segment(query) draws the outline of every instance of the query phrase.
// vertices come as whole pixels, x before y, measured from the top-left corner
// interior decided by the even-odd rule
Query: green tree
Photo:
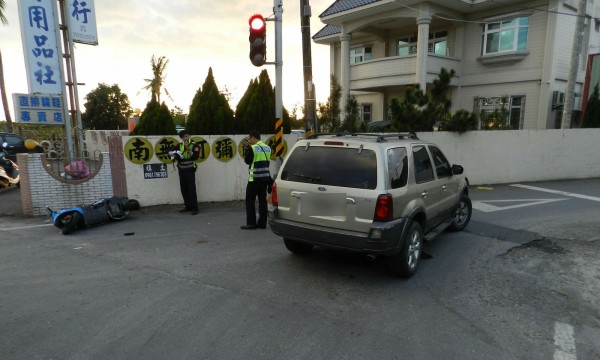
[[[599,84],[595,84],[593,92],[588,100],[583,117],[581,128],[600,128],[600,103]]]
[[[133,112],[130,106],[129,100],[127,95],[123,93],[117,84],[110,86],[101,82],[97,88],[93,90],[85,96],[85,104],[84,102],[85,111],[82,115],[82,121],[84,128],[89,129],[106,130],[127,129],[127,119]]]
[[[293,129],[305,129],[305,121],[304,117],[298,117],[299,111],[302,111],[304,114],[304,107],[299,108],[298,104],[294,104],[294,105],[290,114],[290,128]]]
[[[435,124],[442,124],[451,118],[450,111],[452,104],[451,100],[447,96],[450,89],[450,83],[456,72],[453,69],[449,71],[445,68],[441,68],[438,78],[433,81],[432,84],[429,95],[429,100],[423,111],[423,121],[425,121],[425,127],[431,130]]]
[[[152,97],[156,97],[158,103],[160,104],[161,100],[161,92],[163,88],[163,84],[166,78],[165,70],[169,60],[162,56],[157,58],[153,55],[151,59],[151,65],[152,69],[153,77],[152,79],[143,79],[148,84],[141,89],[150,91]],[[165,94],[172,100],[171,96],[166,88],[164,88]]]
[[[477,116],[465,110],[459,110],[452,116],[450,110],[453,102],[447,97],[450,87],[450,82],[455,75],[455,71],[441,68],[438,78],[433,81],[430,90],[428,94],[421,90],[419,84],[412,87],[407,88],[404,99],[401,101],[395,98],[391,101],[390,105],[392,116],[392,129],[399,131],[417,132],[420,131],[432,131],[435,125],[439,126],[443,130],[463,132],[475,129],[477,125]]]
[[[468,131],[477,129],[477,125],[478,121],[476,114],[465,110],[464,109],[460,109],[444,124],[441,130],[456,132],[461,134]]]
[[[345,111],[345,115],[344,120],[339,129],[344,132],[352,133],[364,131],[366,130],[367,124],[360,121],[359,112],[359,108],[357,100],[354,96],[350,96],[346,104]]]
[[[185,126],[186,119],[186,115],[183,113],[183,109],[175,105],[174,109],[171,109],[171,116],[173,117],[175,125]]]
[[[256,130],[263,134],[272,134],[276,132],[275,125],[275,90],[271,84],[268,74],[266,70],[262,70],[258,78],[250,82],[246,91],[238,103],[235,114],[235,128],[238,133],[246,134],[251,130]],[[289,133],[291,129],[290,124],[290,118],[289,114],[285,108],[282,109],[283,125],[283,133]]]
[[[420,88],[419,84],[408,88],[405,93],[405,97],[402,102],[396,98],[393,98],[390,105],[392,116],[392,128],[398,131],[407,132],[428,131],[433,130],[430,123],[431,122],[424,118],[421,108],[426,105],[428,101],[427,97]]]
[[[153,95],[152,101],[148,102],[146,107],[140,117],[139,121],[131,135],[143,135],[147,136],[150,135],[176,135],[175,124],[170,111],[164,102],[160,105]]]
[[[209,68],[208,74],[202,87],[197,91],[191,104],[186,127],[188,131],[194,134],[203,134],[207,135],[224,134],[229,134],[233,133],[233,122],[234,114],[228,103],[227,96],[219,91],[213,76],[212,68]]]
[[[318,120],[319,132],[327,133],[334,132],[339,130],[339,116],[341,110],[340,106],[341,100],[342,89],[333,73],[330,77],[330,94],[326,103],[319,103],[318,108]]]
[[[496,108],[490,112],[485,112],[481,111],[480,115],[481,123],[481,130],[510,130],[511,128],[508,122],[509,113],[507,109],[507,105],[509,100],[509,96],[503,96],[500,100],[500,107]]]

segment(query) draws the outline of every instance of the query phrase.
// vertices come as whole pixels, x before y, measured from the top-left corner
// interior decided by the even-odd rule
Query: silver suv
[[[468,182],[461,165],[451,165],[440,149],[434,144],[419,140],[413,133],[399,134],[375,134],[319,135],[298,141],[284,160],[272,190],[272,206],[269,212],[269,223],[273,232],[282,237],[287,249],[298,254],[309,253],[315,245],[325,247],[386,256],[391,273],[403,277],[411,277],[416,270],[422,253],[423,241],[432,239],[448,228],[455,231],[463,229],[469,222],[472,211],[471,201],[468,195]]]

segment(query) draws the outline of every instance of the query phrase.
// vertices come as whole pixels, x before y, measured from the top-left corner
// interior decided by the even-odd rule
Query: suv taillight
[[[391,194],[382,194],[378,196],[374,216],[374,221],[388,221],[392,220],[393,216],[393,202]]]
[[[277,185],[275,181],[272,186],[271,199],[272,205],[274,206],[278,206],[277,188]]]

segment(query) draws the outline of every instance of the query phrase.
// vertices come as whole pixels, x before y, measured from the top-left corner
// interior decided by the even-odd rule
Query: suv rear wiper
[[[295,173],[291,175],[295,177],[311,180],[309,181],[312,183],[316,181],[320,181],[321,179],[321,177],[316,177],[300,174]]]

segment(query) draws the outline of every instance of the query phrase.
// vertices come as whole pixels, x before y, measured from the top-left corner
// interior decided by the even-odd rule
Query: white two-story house
[[[579,1],[583,1],[586,6],[580,43],[577,70],[572,89],[574,111],[580,110],[588,56],[600,52],[600,0],[554,0],[550,1],[506,0],[338,0],[318,16],[326,26],[312,36],[316,44],[330,45],[330,70],[342,87],[342,105],[351,94],[358,100],[363,120],[376,121],[390,120],[389,104],[392,98],[403,99],[407,86],[420,85],[421,89],[429,89],[442,68],[456,71],[451,86],[452,112],[463,109],[480,114],[494,111],[505,98],[509,115],[507,122],[513,129],[552,129],[561,127],[563,104],[569,81]]]

